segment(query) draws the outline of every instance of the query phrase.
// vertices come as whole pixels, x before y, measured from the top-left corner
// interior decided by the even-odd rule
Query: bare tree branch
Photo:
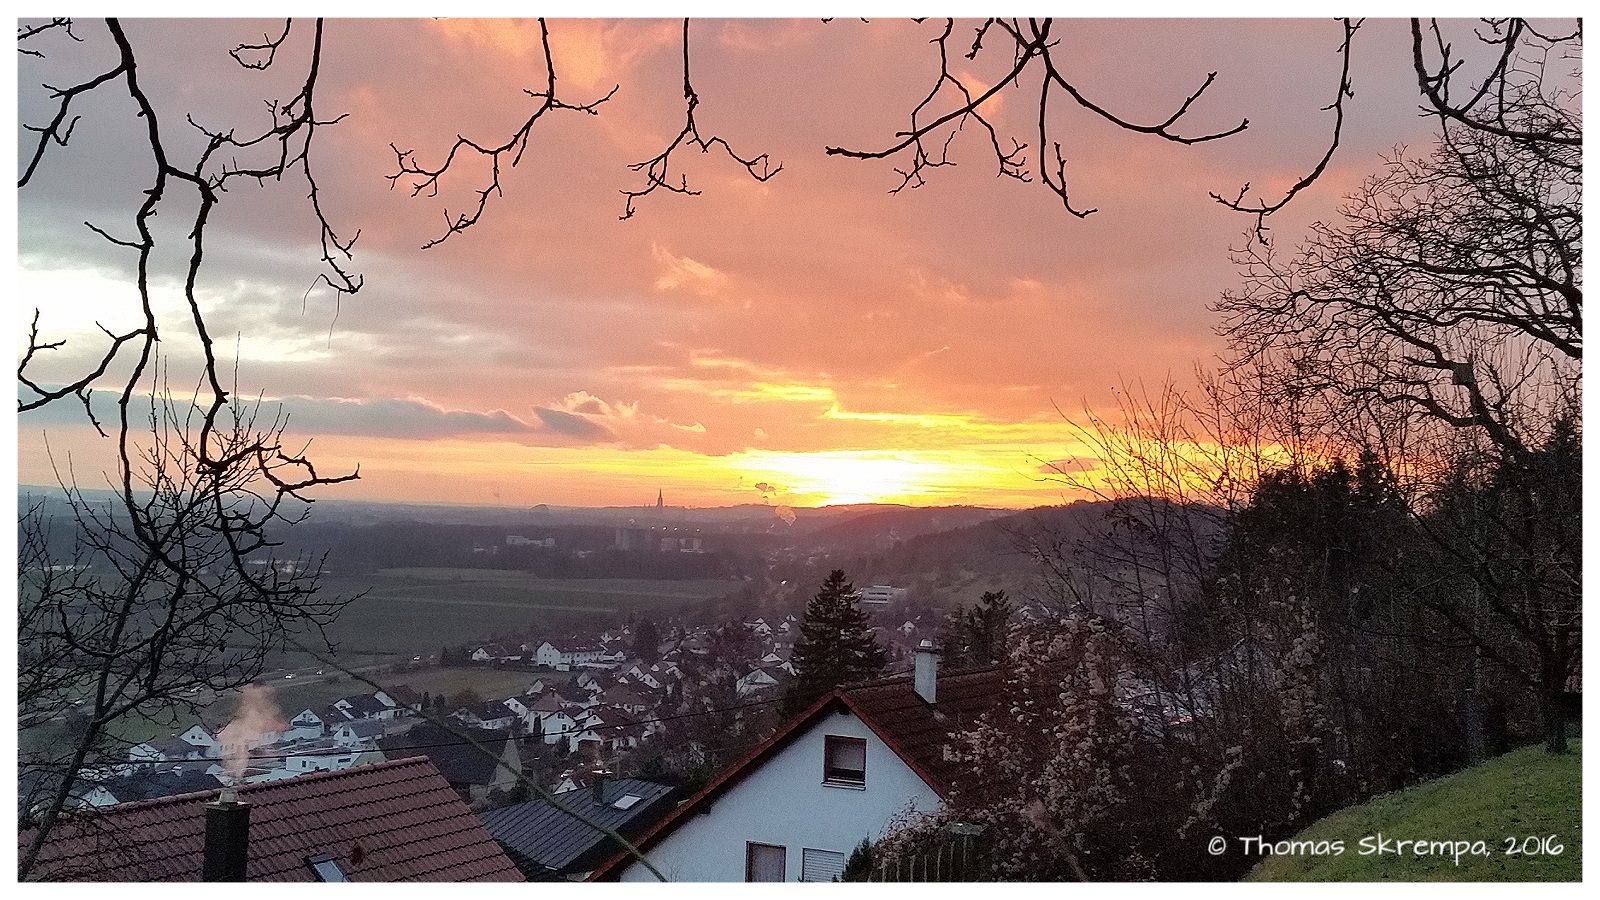
[[[620,218],[626,220],[634,215],[636,201],[660,189],[675,193],[693,196],[700,192],[688,188],[687,177],[680,175],[675,185],[670,178],[669,169],[672,154],[686,143],[708,153],[714,147],[720,147],[727,156],[739,164],[758,182],[766,182],[782,170],[782,164],[770,166],[767,153],[746,159],[735,152],[726,140],[718,136],[702,137],[695,119],[695,112],[701,100],[690,78],[689,19],[684,19],[682,25],[682,54],[683,88],[686,107],[684,128],[657,156],[628,166],[634,171],[644,171],[647,185],[642,189],[621,191],[626,198],[625,210]]]
[[[1267,239],[1265,221],[1267,216],[1282,209],[1299,193],[1311,185],[1323,174],[1339,146],[1345,116],[1344,101],[1354,96],[1350,74],[1353,39],[1364,20],[1352,20],[1346,17],[1343,21],[1344,37],[1339,49],[1342,56],[1341,74],[1334,101],[1323,110],[1334,110],[1335,118],[1331,139],[1323,156],[1309,173],[1288,189],[1280,200],[1270,204],[1259,200],[1254,203],[1246,203],[1243,198],[1250,188],[1248,183],[1241,187],[1236,197],[1230,200],[1212,192],[1212,198],[1228,208],[1254,215],[1256,219],[1255,232],[1257,240],[1265,243]]]

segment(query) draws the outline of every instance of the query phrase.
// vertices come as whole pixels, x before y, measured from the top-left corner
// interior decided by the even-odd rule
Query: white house
[[[373,696],[393,713],[386,718],[398,718],[421,711],[422,698],[406,685],[396,685],[388,691],[382,690],[376,691]]]
[[[657,690],[661,689],[662,683],[654,672],[645,669],[636,663],[623,674],[628,680],[638,682]]]
[[[475,648],[469,658],[475,662],[501,662],[519,658],[519,653],[514,653],[501,644],[492,643]]]
[[[558,744],[564,737],[569,739],[577,732],[577,722],[569,712],[552,698],[546,697],[528,708],[538,716],[543,742],[547,744]]]
[[[564,661],[564,656],[561,650],[548,641],[541,643],[535,652],[535,662],[539,665],[555,668],[560,666]]]
[[[500,702],[521,722],[525,730],[531,726],[533,721],[538,716],[518,697],[510,697]]]
[[[601,659],[608,655],[605,650],[597,646],[584,646],[574,648],[563,653],[563,661],[567,667],[580,666],[587,666],[604,667],[609,660]]]
[[[176,737],[154,738],[128,748],[127,759],[131,764],[144,764],[207,759],[206,749],[195,745]]]
[[[859,595],[862,603],[873,604],[887,604],[894,600],[901,599],[908,593],[908,589],[885,585],[873,585],[861,591]]]
[[[737,696],[743,697],[775,687],[778,683],[777,679],[773,677],[772,673],[762,668],[755,668],[738,679],[736,683]]]
[[[1001,674],[995,669],[938,676],[931,646],[919,653],[917,678],[900,676],[834,691],[783,727],[772,737],[634,842],[669,880],[711,882],[766,881],[829,881],[841,872],[849,854],[863,839],[878,839],[896,816],[906,811],[933,812],[964,771],[944,753],[951,735],[971,725],[1000,694]],[[597,869],[590,880],[649,881],[654,877],[628,854],[619,854]]]
[[[320,738],[324,735],[325,727],[324,719],[315,712],[309,708],[303,710],[290,720],[288,729],[280,733],[279,741],[312,740]]]
[[[221,757],[221,746],[215,736],[201,724],[197,723],[179,735],[179,739],[193,746],[200,748],[205,758],[215,759]]]
[[[373,743],[365,746],[338,743],[336,739],[296,747],[293,752],[285,754],[282,771],[296,775],[309,772],[345,769],[360,764],[382,761],[382,754],[377,752]],[[340,726],[341,730],[348,727],[369,728],[371,723],[351,722]]]
[[[396,717],[397,711],[396,707],[386,705],[374,695],[351,695],[335,701],[331,708],[344,716],[345,720],[368,719],[392,719]]]
[[[333,731],[331,735],[334,744],[341,748],[357,748],[376,749],[377,741],[385,732],[385,723],[380,720],[356,720],[339,724]]]

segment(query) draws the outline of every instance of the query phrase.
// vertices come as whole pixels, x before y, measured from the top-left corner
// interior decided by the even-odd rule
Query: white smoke
[[[273,689],[269,686],[252,684],[244,687],[234,717],[217,735],[222,748],[224,765],[231,781],[238,782],[248,765],[251,750],[272,742],[288,727],[276,702]]]

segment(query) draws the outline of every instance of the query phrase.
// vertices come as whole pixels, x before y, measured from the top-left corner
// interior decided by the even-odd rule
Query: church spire
[[[656,508],[659,510],[664,508],[664,497],[662,489],[658,489],[658,496],[656,504]]]

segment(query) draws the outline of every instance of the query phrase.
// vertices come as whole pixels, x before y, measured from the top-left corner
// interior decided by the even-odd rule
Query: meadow
[[[519,571],[478,569],[408,568],[383,570],[368,576],[326,578],[324,591],[345,596],[361,593],[327,630],[330,638],[345,652],[347,661],[360,664],[362,655],[436,655],[442,646],[487,640],[494,636],[520,639],[554,637],[590,624],[621,623],[636,613],[661,618],[701,601],[723,597],[739,589],[743,582],[720,580],[581,579],[545,579]]]

